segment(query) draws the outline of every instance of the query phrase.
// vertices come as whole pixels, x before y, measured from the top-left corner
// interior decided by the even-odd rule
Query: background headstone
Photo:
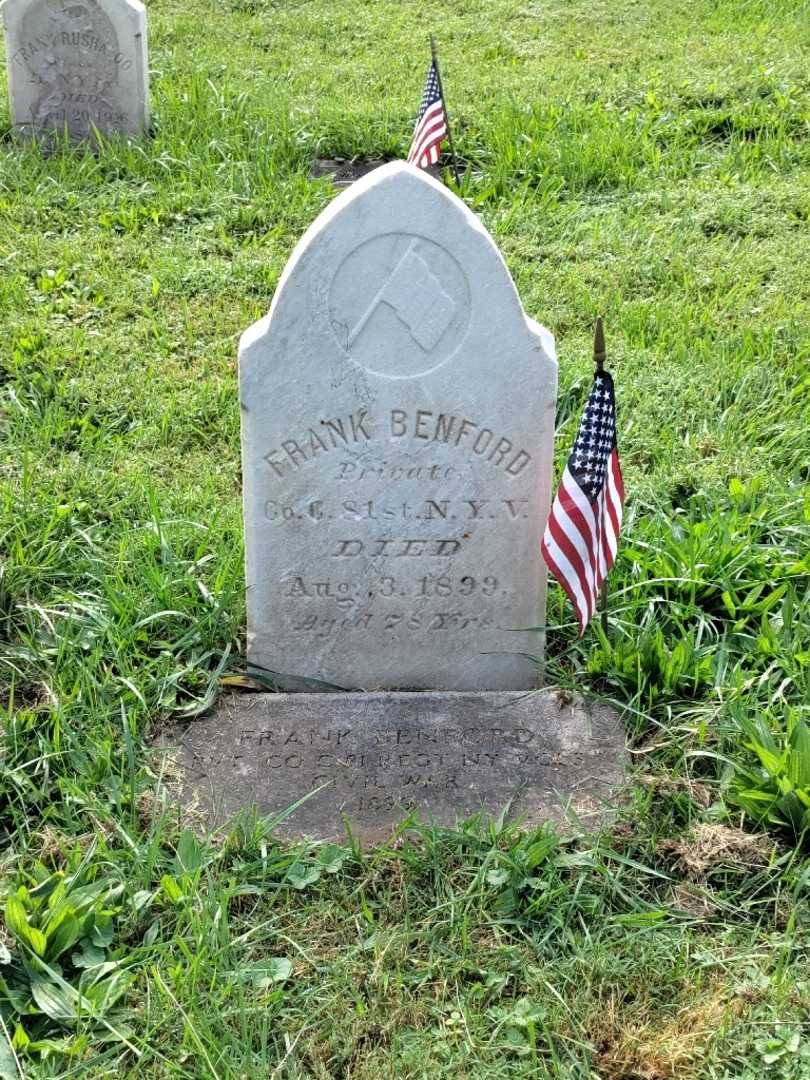
[[[92,139],[95,129],[104,135],[118,132],[137,136],[148,127],[148,76],[146,8],[137,0],[4,0],[0,8],[5,29],[12,121],[18,133],[41,135],[66,132],[72,140]]]
[[[355,836],[369,843],[386,837],[394,823],[411,814],[425,821],[450,826],[479,810],[495,816],[509,806],[510,818],[524,817],[529,826],[572,813],[586,826],[596,825],[615,803],[623,781],[627,758],[624,728],[615,711],[564,692],[548,690],[536,692],[454,693],[246,694],[223,698],[214,715],[164,733],[161,744],[172,749],[181,802],[203,810],[210,824],[225,823],[237,811],[254,805],[260,815],[277,815],[309,796],[276,830],[281,836],[342,837],[346,818]]]
[[[505,263],[480,221],[438,182],[402,162],[372,172],[334,200],[307,231],[284,271],[269,314],[243,334],[240,355],[249,665],[276,673],[279,686],[299,689],[301,676],[352,689],[522,689],[536,685],[543,636],[545,576],[539,548],[550,499],[557,374],[553,337],[525,316]]]

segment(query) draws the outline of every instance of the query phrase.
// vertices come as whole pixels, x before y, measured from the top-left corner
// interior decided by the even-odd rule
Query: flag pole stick
[[[606,351],[604,333],[603,316],[597,316],[594,333],[593,354],[597,374],[603,372],[606,358]],[[606,576],[601,587],[599,602],[601,626],[604,634],[608,636],[608,585]]]
[[[460,186],[460,178],[454,146],[446,101],[444,93],[438,57],[437,47],[435,38],[431,33],[430,38],[431,51],[432,59],[435,70],[447,127],[448,140],[451,156],[453,170],[457,186]]]

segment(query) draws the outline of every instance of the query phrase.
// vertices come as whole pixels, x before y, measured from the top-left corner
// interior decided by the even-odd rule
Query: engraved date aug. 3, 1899
[[[493,575],[486,574],[481,576],[465,575],[457,577],[447,574],[435,575],[424,575],[416,579],[398,579],[388,575],[381,576],[371,585],[367,582],[360,584],[344,581],[318,580],[295,576],[284,590],[285,598],[293,600],[333,600],[340,607],[347,610],[362,602],[378,597],[385,599],[413,598],[420,600],[425,598],[458,596],[468,598],[478,594],[488,598],[498,595],[499,579]]]

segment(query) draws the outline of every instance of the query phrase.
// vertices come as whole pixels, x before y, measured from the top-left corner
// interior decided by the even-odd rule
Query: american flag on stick
[[[408,162],[423,168],[438,162],[441,151],[441,144],[448,135],[448,128],[436,58],[432,57],[408,156]]]
[[[562,586],[573,604],[582,634],[594,614],[607,575],[615,561],[624,503],[624,489],[617,447],[614,385],[612,377],[604,368],[604,339],[601,318],[597,322],[594,350],[597,368],[572,451],[568,459],[547,523],[541,549],[546,564]]]

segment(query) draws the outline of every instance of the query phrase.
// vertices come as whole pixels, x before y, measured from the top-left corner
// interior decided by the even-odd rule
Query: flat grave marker
[[[625,737],[615,712],[552,689],[527,694],[518,692],[241,694],[224,698],[215,714],[168,733],[163,744],[175,746],[181,770],[181,801],[205,809],[209,822],[224,824],[240,809],[254,804],[262,815],[280,814],[305,796],[311,796],[277,827],[281,836],[345,837],[344,818],[363,842],[376,842],[390,835],[392,825],[408,815],[447,827],[480,810],[497,815],[509,804],[510,814],[533,826],[549,818],[561,822],[571,813],[588,829],[609,813],[626,764]]]
[[[137,137],[148,128],[148,73],[146,8],[137,0],[5,0],[0,6],[6,37],[8,74],[12,121],[18,135],[48,138],[66,131],[71,141],[93,140],[96,131],[106,136],[117,132]]]

